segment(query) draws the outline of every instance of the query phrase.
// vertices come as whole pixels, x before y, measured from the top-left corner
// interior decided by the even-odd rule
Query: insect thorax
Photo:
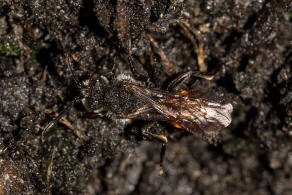
[[[106,87],[104,91],[104,98],[103,96],[104,105],[108,111],[115,115],[116,117],[121,118],[129,118],[126,116],[133,113],[137,110],[145,105],[145,102],[142,101],[137,98],[131,91],[127,90],[126,83],[120,82],[122,83],[117,83],[111,86]]]

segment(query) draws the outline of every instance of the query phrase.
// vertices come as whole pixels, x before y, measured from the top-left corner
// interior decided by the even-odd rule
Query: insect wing
[[[160,111],[161,109],[163,113],[170,118],[171,118],[180,126],[185,129],[193,133],[199,133],[201,136],[209,141],[216,140],[218,136],[221,129],[228,126],[231,122],[231,114],[233,110],[233,106],[229,103],[225,104],[216,103],[206,99],[198,98],[194,97],[188,94],[186,95],[170,95],[160,99],[157,103]]]
[[[231,122],[231,114],[233,110],[233,107],[231,103],[223,104],[211,101],[203,98],[199,98],[190,93],[186,93],[186,92],[178,94],[176,93],[167,93],[163,91],[156,90],[152,90],[135,85],[131,85],[131,89],[134,93],[133,94],[147,103],[152,106],[154,110],[163,115],[166,121],[174,122],[177,124],[176,127],[181,127],[187,130],[192,133],[198,133],[204,138],[209,141],[216,140],[221,129],[228,126]]]

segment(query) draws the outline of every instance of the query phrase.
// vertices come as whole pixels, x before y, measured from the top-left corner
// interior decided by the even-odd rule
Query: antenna
[[[79,95],[64,108],[58,116],[47,125],[46,126],[43,131],[41,135],[42,142],[46,142],[45,141],[44,137],[46,132],[56,125],[57,122],[73,107],[75,103],[79,102],[83,96],[81,92],[80,95]],[[73,70],[72,61],[68,54],[66,54],[66,60],[62,59],[62,62],[67,64],[69,68],[73,78],[77,86],[80,91],[80,93],[83,87],[82,83],[79,81],[78,80]],[[73,55],[72,56],[73,58],[78,59],[77,56]]]
[[[42,142],[45,142],[44,136],[46,132],[56,125],[57,122],[72,108],[74,104],[78,102],[78,100],[79,102],[82,96],[82,94],[81,94],[78,96],[65,107],[58,116],[47,125],[46,126],[43,131],[41,136]]]
[[[62,59],[63,65],[65,60],[65,64],[67,64],[67,66],[68,66],[74,81],[76,84],[79,90],[82,91],[83,87],[84,88],[83,84],[79,81],[73,69],[73,65],[71,57],[70,58],[69,54],[66,54],[66,58],[64,59]],[[77,56],[73,54],[72,53],[72,57],[75,61],[78,60],[78,56]]]

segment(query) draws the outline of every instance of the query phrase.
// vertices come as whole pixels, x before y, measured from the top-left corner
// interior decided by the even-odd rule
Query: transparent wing
[[[233,107],[231,103],[223,104],[215,102],[205,99],[197,97],[193,94],[186,92],[180,94],[174,93],[167,93],[162,91],[156,90],[152,90],[144,88],[138,86],[134,86],[135,95],[147,102],[159,113],[164,116],[165,120],[176,122],[177,126],[185,129],[192,133],[198,134],[208,141],[217,140],[219,133],[221,129],[228,126],[231,122],[231,114],[233,110]]]

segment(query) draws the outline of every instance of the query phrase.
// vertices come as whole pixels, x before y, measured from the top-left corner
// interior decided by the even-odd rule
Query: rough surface
[[[290,0],[250,0],[246,1],[182,0],[60,0],[56,1],[38,0],[1,0],[0,5],[0,194],[162,194],[291,194],[292,170],[292,22],[292,4]],[[73,126],[75,130],[60,122],[45,135],[46,142],[42,143],[41,134],[43,127],[47,124],[79,93],[68,67],[62,63],[61,57],[70,52],[78,56],[78,63],[74,67],[74,72],[81,81],[91,77],[95,73],[109,77],[114,77],[122,73],[132,74],[134,78],[142,78],[149,85],[162,89],[179,73],[191,70],[201,70],[216,75],[212,82],[193,81],[182,87],[189,90],[207,89],[214,92],[221,90],[231,99],[235,106],[232,125],[222,131],[222,139],[215,147],[187,133],[177,132],[171,134],[165,157],[164,165],[165,175],[159,176],[160,143],[145,141],[138,135],[143,121],[127,123],[105,117],[91,119],[85,116],[86,111],[81,103],[76,104],[65,117]],[[174,127],[161,123],[156,125],[172,132]],[[127,57],[131,54],[134,58],[136,63],[130,64]]]

